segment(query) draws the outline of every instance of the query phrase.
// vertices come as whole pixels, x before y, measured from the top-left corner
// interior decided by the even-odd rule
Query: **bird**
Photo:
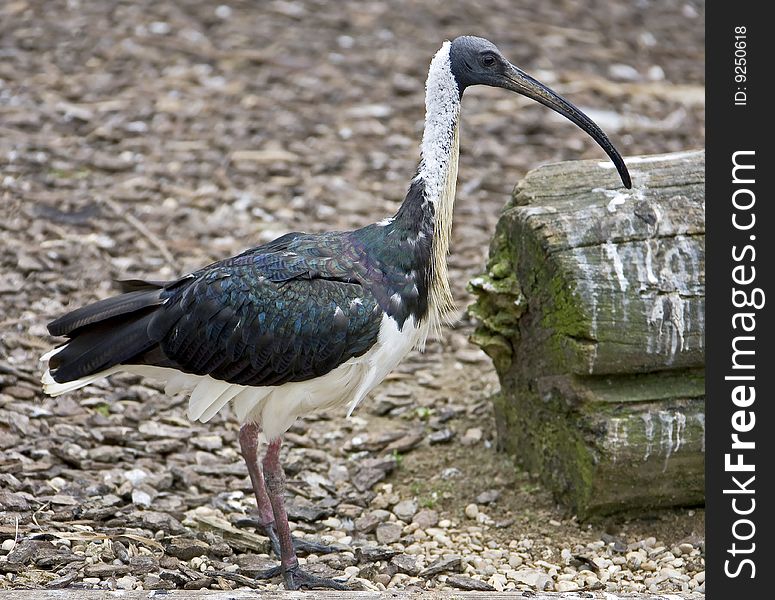
[[[403,201],[394,215],[355,230],[317,233],[293,232],[170,281],[130,280],[119,282],[121,293],[74,310],[47,324],[50,334],[67,339],[40,358],[46,365],[42,378],[44,392],[52,396],[70,392],[121,370],[164,382],[166,394],[189,392],[188,417],[205,423],[229,404],[240,423],[238,439],[256,499],[258,524],[266,532],[281,562],[264,576],[282,575],[286,588],[347,588],[342,581],[317,576],[301,568],[295,552],[304,550],[305,542],[291,535],[284,503],[285,478],[280,459],[282,436],[300,416],[323,409],[347,409],[347,416],[413,348],[422,348],[430,332],[436,334],[455,311],[447,271],[458,164],[461,103],[464,91],[476,84],[500,88],[531,98],[562,115],[589,134],[612,160],[626,189],[632,184],[623,158],[601,129],[578,108],[508,61],[492,42],[472,35],[445,41],[430,62],[425,89],[425,118],[419,164]],[[309,542],[306,549],[324,551],[323,546]]]

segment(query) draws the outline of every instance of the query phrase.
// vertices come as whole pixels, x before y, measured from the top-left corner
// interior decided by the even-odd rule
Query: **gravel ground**
[[[467,32],[491,38],[510,59],[583,107],[609,133],[624,155],[699,148],[704,145],[704,4],[695,1],[623,2],[528,1],[436,2],[229,2],[129,2],[13,0],[0,8],[0,588],[82,586],[126,589],[275,588],[280,584],[251,578],[271,563],[266,539],[240,524],[255,506],[236,442],[237,423],[227,413],[202,426],[185,420],[185,399],[166,397],[147,381],[123,375],[56,400],[41,397],[37,356],[51,345],[44,324],[62,311],[111,294],[113,278],[168,278],[292,230],[314,231],[358,227],[395,211],[415,167],[422,124],[422,88],[428,61],[443,39]],[[312,416],[291,429],[284,449],[294,533],[337,544],[341,552],[304,558],[312,570],[348,578],[355,589],[414,588],[650,591],[704,591],[704,517],[702,509],[668,511],[636,519],[580,524],[505,456],[496,452],[489,396],[498,386],[489,360],[466,340],[473,326],[462,310],[471,301],[464,284],[481,269],[498,214],[512,187],[527,170],[545,162],[602,156],[585,135],[538,105],[494,89],[468,93],[464,105],[460,178],[450,270],[461,319],[423,354],[414,353],[348,421],[338,414]]]

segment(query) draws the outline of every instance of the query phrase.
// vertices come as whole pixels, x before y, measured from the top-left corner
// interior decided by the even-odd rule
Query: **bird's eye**
[[[496,63],[496,59],[494,55],[490,54],[484,54],[481,59],[481,63],[484,67],[489,68],[493,67]]]

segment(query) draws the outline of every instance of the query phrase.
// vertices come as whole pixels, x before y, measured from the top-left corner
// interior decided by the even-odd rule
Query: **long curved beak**
[[[496,85],[523,95],[536,101],[550,108],[570,120],[591,136],[602,148],[610,158],[616,167],[624,186],[629,189],[632,187],[630,175],[622,157],[602,130],[587,116],[583,112],[549,88],[513,65],[509,64],[509,70],[497,80]]]

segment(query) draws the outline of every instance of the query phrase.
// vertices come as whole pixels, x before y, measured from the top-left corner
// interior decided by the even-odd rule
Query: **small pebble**
[[[151,506],[152,499],[149,493],[140,489],[134,489],[131,494],[132,502],[137,505],[142,506],[147,508]]]
[[[216,16],[220,19],[226,20],[230,18],[232,14],[232,9],[227,5],[218,5],[214,11]]]
[[[579,584],[574,581],[560,580],[555,585],[555,591],[560,592],[567,592],[579,590],[580,588]]]
[[[393,557],[390,561],[390,568],[396,571],[415,576],[419,574],[421,570],[418,560],[414,557],[407,554],[400,554]]]
[[[404,500],[395,505],[392,510],[393,514],[399,519],[405,522],[410,522],[414,516],[418,509],[418,503],[414,500]]]
[[[438,431],[433,432],[428,436],[428,440],[431,445],[442,444],[448,443],[454,438],[455,434],[450,428],[445,428]]]
[[[348,577],[346,578],[351,579],[359,575],[361,570],[359,567],[355,566],[349,566],[344,569],[344,574]]]
[[[491,489],[483,492],[477,495],[476,500],[476,504],[486,505],[490,504],[496,501],[500,497],[501,493],[498,489]]]
[[[137,578],[130,575],[126,575],[116,579],[116,586],[118,589],[129,590],[133,590],[137,582]]]
[[[439,516],[437,511],[429,509],[422,509],[414,515],[413,522],[418,524],[419,528],[426,529],[438,525],[439,521]]]
[[[512,568],[516,569],[521,566],[522,566],[523,562],[523,558],[516,554],[512,553],[509,557],[508,563]]]
[[[681,554],[689,554],[694,550],[694,546],[692,544],[686,543],[682,543],[677,547]]]
[[[488,583],[494,587],[496,591],[503,591],[507,583],[506,577],[501,574],[497,573],[492,575],[488,581]]]
[[[328,528],[333,529],[338,529],[342,526],[341,520],[335,517],[330,517],[321,521],[320,520],[320,524]]]
[[[469,428],[460,440],[460,443],[465,446],[470,446],[474,445],[478,443],[482,440],[483,434],[482,429],[478,428]]]
[[[397,542],[400,538],[402,533],[402,526],[396,523],[386,522],[378,525],[376,529],[376,537],[378,542],[382,544],[389,544]]]

